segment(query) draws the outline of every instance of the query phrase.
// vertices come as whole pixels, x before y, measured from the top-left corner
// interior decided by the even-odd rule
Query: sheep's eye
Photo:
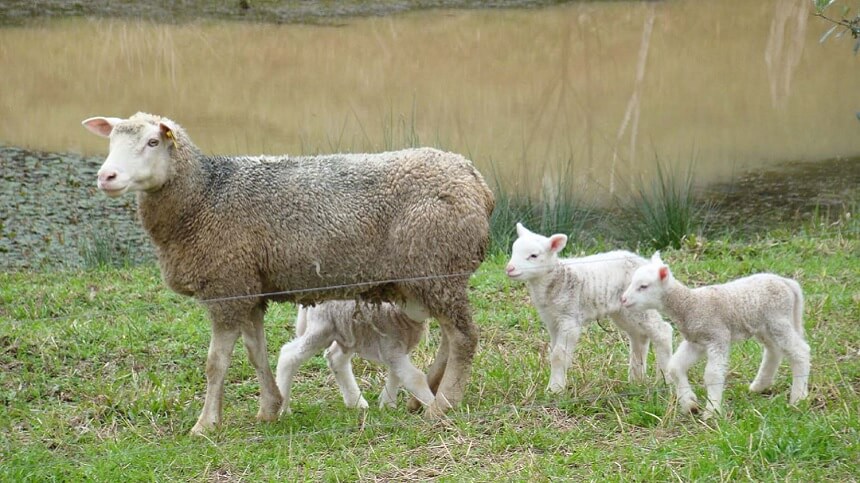
[[[148,141],[147,144],[150,147],[154,147],[158,146],[159,142],[159,140],[154,138]]]
[[[536,254],[530,254],[527,258],[528,260],[532,260],[537,259],[538,255]]]

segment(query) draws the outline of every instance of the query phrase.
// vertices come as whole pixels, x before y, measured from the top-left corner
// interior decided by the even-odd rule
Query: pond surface
[[[856,89],[860,57],[851,54],[850,41],[817,42],[827,25],[811,15],[811,1],[752,2],[733,0],[718,2],[577,3],[541,9],[433,10],[381,17],[347,19],[335,26],[281,25],[228,22],[204,22],[169,25],[141,21],[69,19],[0,30],[0,143],[27,148],[105,154],[108,144],[82,130],[80,120],[95,115],[127,116],[139,110],[163,114],[184,125],[198,145],[207,153],[305,153],[389,149],[411,144],[432,144],[469,155],[487,173],[501,173],[507,183],[533,188],[571,163],[580,186],[600,193],[653,168],[655,158],[684,165],[693,160],[700,183],[724,180],[747,169],[786,161],[826,159],[860,154],[860,89]]]
[[[710,193],[763,192],[733,180],[757,179],[747,172],[782,173],[796,182],[785,189],[807,193],[805,200],[822,198],[815,189],[832,184],[824,180],[807,189],[785,162],[799,162],[842,185],[831,191],[856,193],[860,170],[860,127],[859,57],[851,54],[851,39],[817,41],[829,26],[813,16],[809,0],[696,2],[692,1],[576,3],[536,9],[428,10],[378,17],[338,18],[336,26],[209,21],[168,24],[134,20],[70,18],[0,28],[0,144],[44,152],[34,155],[13,149],[0,150],[0,167],[7,191],[38,180],[62,180],[70,162],[88,163],[85,170],[94,171],[107,150],[107,142],[84,131],[79,121],[95,115],[122,116],[142,110],[165,115],[182,124],[205,153],[311,153],[375,151],[430,144],[465,154],[499,187],[537,194],[563,183],[588,199],[605,200],[655,172],[656,163],[694,169],[696,183]],[[22,197],[8,191],[0,211],[5,247],[20,230]],[[107,201],[92,190],[96,179],[89,180],[67,175],[99,203]],[[67,199],[70,206],[82,206],[80,199]]]

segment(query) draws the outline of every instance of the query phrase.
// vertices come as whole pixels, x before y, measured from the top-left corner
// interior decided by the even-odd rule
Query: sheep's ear
[[[659,277],[661,281],[665,281],[667,278],[669,274],[669,267],[664,265],[660,267],[658,271]]]
[[[93,117],[82,121],[82,125],[94,134],[104,137],[109,137],[115,125],[123,120],[121,118],[111,117]]]
[[[160,132],[164,137],[172,142],[174,148],[178,147],[177,144],[175,135],[173,131],[173,128],[166,123],[162,121],[159,125]]]
[[[661,258],[661,255],[659,250],[652,255],[651,260],[653,263],[657,263],[662,264],[663,262]]]
[[[549,239],[549,248],[551,253],[557,253],[561,251],[566,245],[568,237],[563,234],[554,234]]]

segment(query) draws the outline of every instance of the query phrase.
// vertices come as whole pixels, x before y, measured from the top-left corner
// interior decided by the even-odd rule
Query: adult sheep
[[[428,417],[438,416],[462,400],[477,344],[477,329],[472,320],[467,293],[468,277],[482,263],[488,243],[489,217],[495,204],[492,193],[474,166],[462,156],[426,148],[383,153],[296,157],[282,156],[232,157],[204,155],[179,125],[164,117],[139,112],[128,119],[95,116],[82,122],[94,134],[110,138],[109,155],[98,172],[98,187],[111,198],[136,191],[140,221],[154,243],[163,278],[172,291],[198,299],[207,309],[213,331],[206,364],[207,387],[204,407],[191,433],[198,434],[221,423],[224,378],[240,333],[261,385],[258,420],[276,421],[282,401],[269,365],[262,321],[269,301],[289,301],[310,305],[328,299],[357,299],[373,302],[387,301],[416,304],[437,319],[442,329],[441,344],[428,372],[428,382],[436,397],[426,410]]]

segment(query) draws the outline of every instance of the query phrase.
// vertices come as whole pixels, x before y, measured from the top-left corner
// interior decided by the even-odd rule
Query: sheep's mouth
[[[100,187],[100,190],[105,193],[109,197],[114,198],[120,196],[127,191],[127,186],[120,188],[114,188]]]
[[[514,279],[518,278],[522,275],[521,271],[520,273],[508,272],[507,275],[509,278]]]

